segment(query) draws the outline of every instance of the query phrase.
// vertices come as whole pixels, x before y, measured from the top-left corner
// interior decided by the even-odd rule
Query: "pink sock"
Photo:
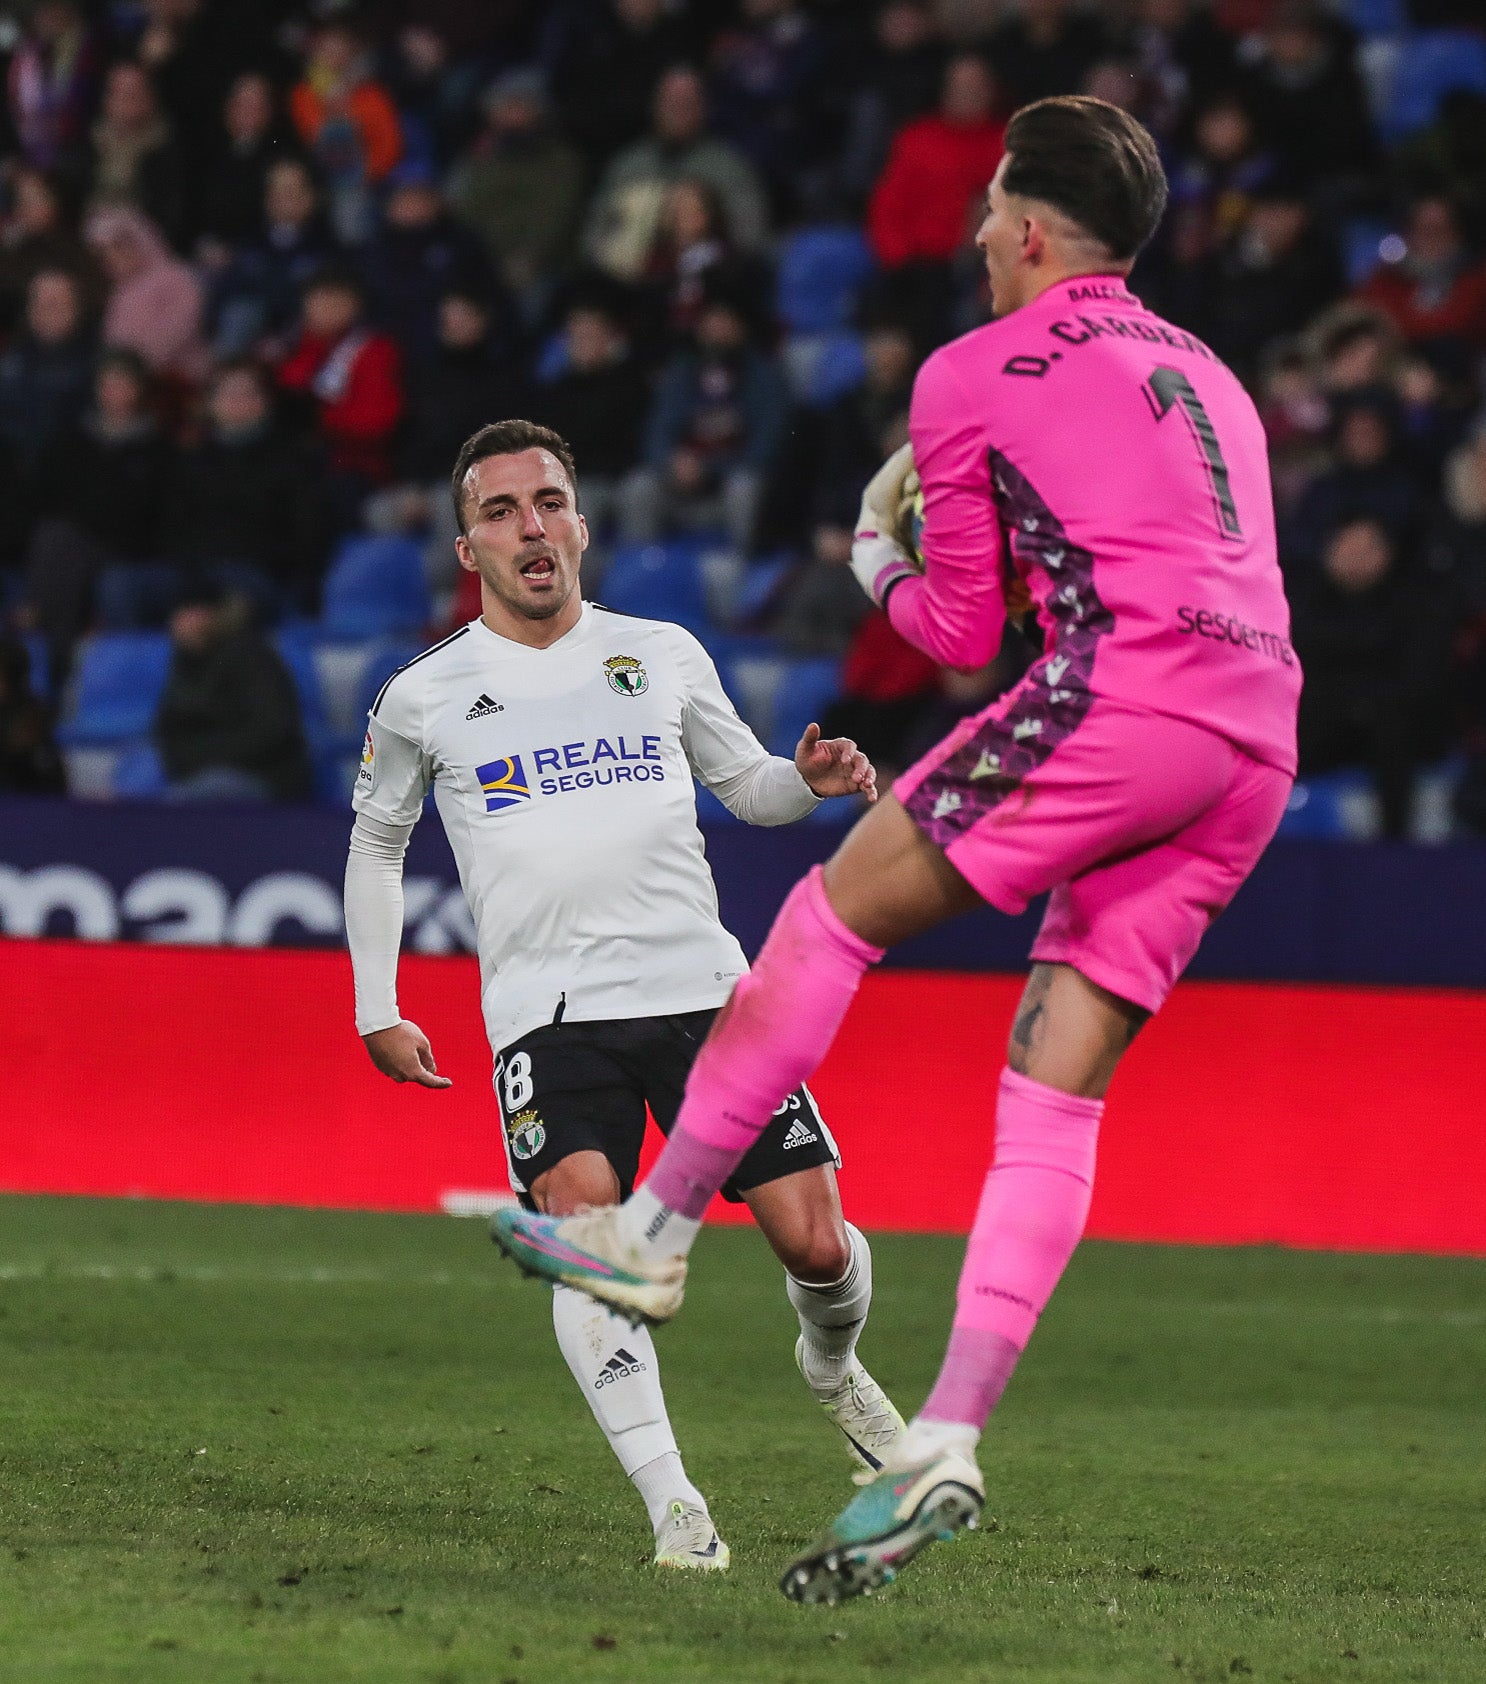
[[[1103,1101],[1070,1095],[1007,1069],[1001,1076],[994,1159],[983,1188],[960,1279],[954,1325],[944,1365],[921,1415],[935,1420],[970,1423],[980,1430],[1000,1397],[1040,1315],[1081,1237],[1090,1202]]]
[[[827,899],[818,865],[796,885],[784,904],[752,970],[741,978],[690,1072],[684,1101],[668,1142],[645,1184],[662,1204],[684,1216],[699,1218],[710,1198],[749,1149],[783,1100],[815,1071],[828,1050],[867,967],[881,959],[882,951],[866,943],[842,923]]]

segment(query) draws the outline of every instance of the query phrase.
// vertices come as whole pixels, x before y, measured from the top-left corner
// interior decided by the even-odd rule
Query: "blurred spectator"
[[[1312,360],[1301,343],[1292,341],[1268,346],[1254,396],[1266,434],[1277,519],[1283,531],[1311,480],[1327,459],[1326,440],[1330,422],[1330,409],[1315,377]]]
[[[552,126],[543,81],[534,71],[512,72],[492,85],[484,99],[485,127],[450,179],[449,196],[455,211],[483,242],[488,258],[522,302],[529,318],[536,314],[544,300],[547,287],[571,258],[582,202],[583,174],[580,156]]]
[[[88,24],[86,11],[79,0],[38,0],[10,57],[7,76],[7,93],[11,120],[24,160],[37,168],[80,172],[84,161],[88,122],[94,111],[104,62],[101,45]]]
[[[484,64],[478,55],[462,56],[452,53],[446,32],[429,21],[408,22],[398,32],[386,61],[385,84],[401,117],[405,146],[437,167],[446,167],[466,144],[475,125],[473,115]]]
[[[85,230],[90,243],[98,251],[110,289],[103,320],[103,340],[109,346],[136,350],[155,372],[185,384],[197,381],[205,374],[207,359],[203,333],[204,301],[201,286],[192,270],[172,253],[152,222],[137,210],[120,207],[94,212]]]
[[[566,316],[563,338],[567,365],[554,380],[538,388],[532,400],[534,418],[558,431],[569,442],[580,471],[580,493],[584,515],[595,532],[607,525],[615,510],[620,481],[640,463],[650,402],[650,388],[635,358],[630,341],[612,312],[596,301],[575,303]]]
[[[175,453],[158,422],[149,370],[137,353],[113,348],[99,359],[91,407],[79,423],[53,440],[36,467],[34,495],[37,518],[26,562],[26,595],[32,620],[47,642],[54,686],[66,675],[75,642],[90,624],[96,591],[106,569],[118,569],[117,596],[132,611],[141,594],[159,583],[135,570],[158,564],[160,526]]]
[[[313,276],[342,257],[342,249],[333,234],[308,166],[303,160],[285,158],[271,164],[266,173],[263,208],[264,229],[259,237],[238,247],[215,284],[212,309],[213,343],[217,357],[230,357],[259,349],[272,356],[275,345],[296,322],[303,287]]]
[[[872,43],[848,102],[846,134],[837,173],[842,187],[853,199],[865,202],[887,159],[893,136],[905,125],[929,111],[939,102],[946,54],[927,0],[889,0],[878,9],[873,23]]]
[[[296,127],[323,174],[327,187],[332,222],[339,238],[350,246],[361,243],[372,232],[373,190],[385,179],[401,155],[403,143],[397,111],[386,89],[372,78],[368,49],[358,29],[345,22],[326,22],[315,31],[302,79],[291,92],[290,108]]]
[[[1408,199],[1438,193],[1457,206],[1467,224],[1479,230],[1486,222],[1486,95],[1459,87],[1444,94],[1434,124],[1403,141],[1394,160],[1394,173]]]
[[[65,777],[62,762],[52,737],[48,708],[30,689],[30,655],[25,643],[13,636],[0,631],[0,791],[13,794],[44,795],[65,793]]]
[[[1191,322],[1198,334],[1247,381],[1253,378],[1266,345],[1298,332],[1344,289],[1345,277],[1335,240],[1319,224],[1298,181],[1286,172],[1277,172],[1254,188],[1246,221],[1220,244],[1202,269],[1201,303]]]
[[[901,636],[882,612],[868,609],[864,599],[864,611],[858,618],[843,668],[841,696],[823,712],[821,730],[852,737],[874,762],[885,781],[908,766],[908,743],[917,722],[939,687],[940,670],[933,661]]]
[[[79,281],[68,271],[44,269],[33,276],[27,289],[24,323],[0,358],[0,439],[13,454],[22,472],[28,472],[53,440],[77,422],[90,398],[97,342],[85,319]]]
[[[0,229],[0,330],[9,330],[23,307],[25,295],[34,276],[43,270],[66,271],[82,283],[85,306],[90,311],[101,307],[104,288],[101,274],[92,253],[78,231],[60,178],[23,163],[10,175],[9,210]]]
[[[952,60],[945,73],[938,112],[910,123],[895,136],[886,166],[874,190],[868,212],[868,229],[874,252],[887,273],[883,296],[892,308],[909,320],[926,343],[938,341],[951,299],[951,261],[971,239],[987,189],[1004,149],[1005,124],[995,115],[996,85],[982,58],[963,53]]]
[[[1190,141],[1181,147],[1181,157],[1171,171],[1172,221],[1194,227],[1199,259],[1236,234],[1248,219],[1255,190],[1274,175],[1274,158],[1262,145],[1248,104],[1236,94],[1225,91],[1195,111]]]
[[[1184,110],[1206,101],[1236,80],[1236,54],[1233,40],[1214,19],[1211,9],[1197,0],[1138,0],[1125,48],[1148,93],[1144,117],[1157,135],[1166,139],[1173,133]]]
[[[766,546],[778,544],[812,551],[833,564],[844,536],[848,550],[863,488],[880,464],[907,439],[907,416],[913,376],[919,360],[911,334],[900,324],[883,320],[864,335],[865,379],[853,390],[822,409],[801,408],[790,419],[790,448],[780,453],[770,480],[764,519]],[[830,529],[831,536],[823,539],[821,528]]]
[[[1333,465],[1316,476],[1299,502],[1282,558],[1290,575],[1319,561],[1327,540],[1339,527],[1360,520],[1373,520],[1398,539],[1418,539],[1423,511],[1423,488],[1404,449],[1401,408],[1391,391],[1376,388],[1354,391],[1332,404]]]
[[[317,455],[286,435],[274,414],[273,394],[265,371],[253,361],[229,362],[215,369],[207,389],[202,439],[181,454],[168,488],[161,551],[183,572],[209,578],[250,598],[265,616],[273,619],[286,610],[309,612],[317,606],[317,589],[327,550]]]
[[[279,160],[299,154],[299,141],[279,110],[276,92],[265,74],[252,70],[234,79],[226,95],[215,131],[207,137],[209,163],[203,173],[201,200],[194,217],[201,239],[217,249],[210,254],[214,267],[224,267],[234,247],[261,242],[266,232],[265,203],[270,168]]]
[[[766,283],[762,270],[751,272],[735,252],[728,234],[722,200],[705,181],[681,180],[666,190],[653,244],[646,260],[644,279],[658,299],[658,315],[673,340],[684,339],[692,331],[705,298],[709,278],[726,273],[763,296]]]
[[[772,187],[778,207],[786,215],[799,205],[803,189],[819,167],[825,147],[837,140],[823,86],[828,68],[826,40],[798,0],[740,0],[741,17],[714,38],[710,66],[713,119],[717,132],[737,146]]]
[[[1417,200],[1410,208],[1402,250],[1397,260],[1378,267],[1361,288],[1360,297],[1387,313],[1406,340],[1416,344],[1449,341],[1476,351],[1486,346],[1486,264],[1474,255],[1466,244],[1455,209],[1445,197],[1433,196]]]
[[[419,361],[431,354],[438,340],[439,303],[451,287],[490,300],[501,328],[507,333],[514,313],[477,237],[451,215],[429,166],[405,160],[390,174],[382,227],[364,249],[358,267],[367,284],[375,317],[411,360]]]
[[[269,40],[277,7],[248,0],[144,0],[145,24],[133,52],[148,72],[183,151],[188,180],[194,187],[202,167],[211,159],[220,113],[234,83],[246,73],[258,72],[282,82],[288,69],[283,55]]]
[[[621,535],[628,542],[649,542],[660,538],[675,518],[688,527],[723,526],[735,551],[749,553],[763,481],[782,439],[788,406],[787,389],[777,361],[759,347],[742,301],[720,291],[709,298],[699,315],[693,345],[674,356],[663,371],[646,430],[644,465],[627,478],[621,490]]]
[[[448,291],[438,305],[436,346],[428,356],[409,363],[407,374],[407,412],[396,455],[397,483],[375,494],[365,507],[365,519],[373,531],[414,533],[426,538],[429,580],[439,588],[454,582],[459,572],[453,546],[459,530],[447,487],[454,460],[465,440],[486,423],[528,413],[528,393],[523,371],[496,340],[488,295]]]
[[[1321,390],[1329,396],[1395,385],[1402,361],[1402,348],[1398,333],[1388,316],[1374,306],[1346,300],[1322,312],[1306,331],[1315,361]]]
[[[605,170],[591,203],[585,234],[585,247],[598,266],[623,280],[639,277],[653,243],[666,190],[675,181],[690,178],[708,182],[724,205],[730,233],[741,250],[754,251],[762,245],[767,229],[766,203],[756,174],[742,154],[707,131],[705,89],[698,73],[680,65],[664,73],[655,92],[651,134],[616,156]]]
[[[130,207],[148,217],[178,250],[182,247],[186,232],[186,198],[182,156],[147,74],[141,66],[128,60],[114,64],[107,73],[99,115],[91,134],[91,191],[93,208]]]
[[[624,148],[639,140],[649,124],[656,87],[667,70],[694,57],[698,39],[694,27],[663,0],[597,0],[571,7],[554,54],[554,87],[564,129],[597,169]]]
[[[1440,598],[1404,577],[1392,535],[1375,519],[1354,519],[1338,527],[1325,543],[1319,575],[1295,597],[1292,639],[1306,675],[1299,717],[1300,768],[1302,777],[1357,763],[1373,774],[1381,808],[1384,835],[1402,838],[1407,832],[1415,769],[1440,753],[1445,735],[1440,703],[1444,692],[1450,629]]]
[[[354,524],[361,499],[391,478],[393,440],[404,409],[401,353],[395,341],[367,325],[363,285],[350,270],[324,270],[305,285],[302,328],[298,342],[278,372],[280,384],[312,405],[331,471],[335,515],[342,529]]]
[[[1377,156],[1363,85],[1355,62],[1356,36],[1337,14],[1325,14],[1313,0],[1283,0],[1271,13],[1249,81],[1256,115],[1267,143],[1293,169],[1314,184],[1356,188],[1376,166]]]
[[[246,625],[220,592],[205,586],[190,593],[170,616],[173,659],[152,730],[168,782],[167,800],[300,800],[310,792],[310,770],[297,694],[292,677],[280,656],[260,634]]]
[[[993,65],[1008,88],[1010,109],[1048,96],[1079,92],[1090,69],[1108,50],[1108,36],[1098,13],[1076,9],[1072,0],[1023,0],[1022,6],[995,29],[986,44]]]

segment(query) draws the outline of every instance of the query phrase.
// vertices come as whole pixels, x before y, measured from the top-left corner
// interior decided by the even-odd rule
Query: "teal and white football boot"
[[[960,1528],[975,1529],[984,1501],[984,1482],[976,1462],[959,1451],[948,1451],[904,1468],[886,1468],[861,1490],[836,1519],[785,1571],[779,1586],[787,1598],[801,1602],[833,1604],[848,1597],[869,1594],[896,1578],[898,1571],[930,1543],[950,1540]]]
[[[619,1206],[611,1206],[559,1219],[510,1208],[497,1211],[491,1223],[491,1235],[496,1246],[526,1274],[573,1287],[606,1304],[631,1321],[659,1325],[673,1318],[682,1305],[687,1265],[681,1255],[653,1261],[639,1256],[623,1241],[618,1225]]]

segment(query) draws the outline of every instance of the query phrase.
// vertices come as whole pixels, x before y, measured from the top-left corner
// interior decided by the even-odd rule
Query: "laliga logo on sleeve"
[[[476,768],[476,774],[486,798],[486,813],[499,812],[531,799],[531,793],[522,764],[520,754],[497,759]]]
[[[373,767],[375,750],[372,736],[369,729],[365,737],[364,745],[356,780],[358,785],[370,788],[374,781],[374,771]]]
[[[648,678],[642,663],[633,657],[621,655],[605,660],[604,665],[607,680],[611,689],[621,696],[637,697],[648,689]]]

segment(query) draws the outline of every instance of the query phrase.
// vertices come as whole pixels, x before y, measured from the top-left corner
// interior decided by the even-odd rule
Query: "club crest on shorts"
[[[516,1160],[529,1160],[541,1151],[546,1141],[546,1131],[536,1109],[528,1108],[517,1113],[510,1118],[507,1126],[511,1152]]]
[[[604,660],[604,665],[607,681],[611,689],[621,696],[637,697],[648,689],[648,676],[643,665],[638,659],[623,654]]]

